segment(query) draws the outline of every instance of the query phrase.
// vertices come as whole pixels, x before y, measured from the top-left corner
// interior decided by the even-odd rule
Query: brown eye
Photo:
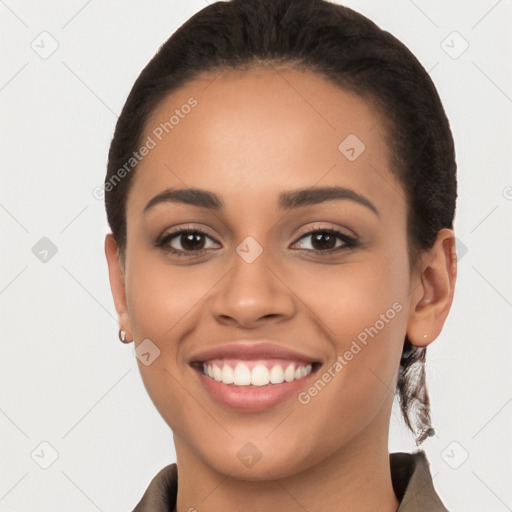
[[[336,245],[336,241],[337,241],[335,236],[329,233],[325,232],[318,232],[313,235],[311,239],[313,248],[316,250],[333,249]]]
[[[336,252],[339,250],[353,248],[357,246],[357,242],[354,238],[334,229],[317,229],[304,234],[300,237],[296,244],[301,244],[301,249],[317,252]],[[307,238],[311,241],[306,242]]]
[[[181,256],[192,256],[209,249],[216,248],[219,244],[203,231],[197,229],[189,230],[181,230],[166,234],[154,244],[158,247],[168,252]]]
[[[184,250],[191,251],[203,249],[204,243],[205,243],[203,234],[195,232],[190,232],[188,233],[183,233],[177,237],[176,237]]]

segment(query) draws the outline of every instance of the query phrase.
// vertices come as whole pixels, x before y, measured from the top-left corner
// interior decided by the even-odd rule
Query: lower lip
[[[205,375],[198,369],[193,369],[206,389],[215,400],[221,404],[231,409],[248,412],[260,412],[275,406],[293,396],[297,396],[306,385],[311,377],[316,374],[317,368],[308,375],[300,379],[289,382],[284,382],[280,384],[270,384],[266,386],[254,386],[254,387],[230,385],[219,382]]]

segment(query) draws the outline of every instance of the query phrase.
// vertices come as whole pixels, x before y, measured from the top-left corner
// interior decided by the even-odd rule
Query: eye
[[[302,234],[295,244],[300,244],[300,249],[304,249],[308,251],[312,251],[316,253],[331,253],[354,248],[359,244],[355,238],[333,228],[319,228]],[[309,243],[303,240],[310,239]]]
[[[215,248],[220,244],[205,232],[197,227],[192,229],[181,229],[166,233],[159,239],[155,242],[155,246],[160,248],[167,252],[180,256],[196,256],[210,249]]]

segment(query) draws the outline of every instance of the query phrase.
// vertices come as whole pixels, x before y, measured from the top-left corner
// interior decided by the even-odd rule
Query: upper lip
[[[285,359],[310,363],[320,362],[317,358],[282,346],[278,344],[267,342],[241,341],[216,346],[194,354],[189,359],[189,364],[202,362],[214,359],[229,358],[247,360],[266,359]]]

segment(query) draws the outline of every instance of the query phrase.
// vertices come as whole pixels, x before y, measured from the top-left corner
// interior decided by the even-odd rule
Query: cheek
[[[180,371],[177,359],[180,347],[180,340],[184,338],[188,332],[200,324],[200,318],[202,311],[202,300],[218,280],[218,275],[211,272],[196,273],[190,267],[182,268],[165,264],[160,256],[148,251],[133,249],[128,255],[126,287],[127,293],[127,305],[130,317],[132,333],[136,347],[144,340],[148,339],[158,347],[159,355],[151,364],[147,366],[138,361],[140,372],[150,396],[158,402],[165,401],[170,392],[176,398],[180,396],[179,387],[172,377]],[[162,405],[154,403],[160,409]]]
[[[405,333],[407,322],[406,308],[410,284],[407,254],[404,243],[404,248],[384,247],[355,258],[346,264],[329,266],[303,265],[300,270],[283,273],[283,280],[289,282],[293,290],[312,313],[311,319],[317,323],[338,353],[348,349],[347,344],[359,336],[364,342],[365,332],[376,325],[380,337],[392,343],[397,334]],[[397,342],[401,347],[403,338]]]
[[[365,263],[342,267],[337,271],[322,277],[317,275],[313,286],[309,286],[302,293],[309,299],[309,304],[321,320],[319,324],[325,336],[330,340],[334,353],[333,362],[319,374],[320,383],[306,391],[302,403],[309,403],[311,415],[337,426],[335,430],[342,439],[369,423],[381,409],[393,399],[395,381],[407,325],[407,299],[409,291],[409,280],[407,254],[405,250],[387,256],[383,253]],[[333,404],[327,410],[325,404]]]
[[[351,269],[344,269],[337,280],[333,279],[330,283],[325,282],[323,301],[327,304],[323,308],[325,321],[336,333],[335,337],[340,340],[340,349],[344,346],[347,339],[353,339],[358,338],[364,341],[364,335],[358,336],[365,333],[373,326],[379,331],[379,335],[386,339],[392,339],[394,334],[406,328],[405,315],[396,314],[398,309],[405,310],[405,304],[408,292],[408,280],[404,274],[403,270],[395,271],[391,266],[375,262],[374,264]]]
[[[180,325],[185,319],[188,324],[200,312],[201,300],[218,280],[218,275],[211,272],[196,271],[189,267],[172,266],[163,263],[161,258],[142,251],[138,253],[134,251],[131,260],[131,265],[127,277],[127,300],[133,334],[136,341],[148,338],[153,339],[157,344],[173,338],[173,329],[181,334],[182,329]]]

